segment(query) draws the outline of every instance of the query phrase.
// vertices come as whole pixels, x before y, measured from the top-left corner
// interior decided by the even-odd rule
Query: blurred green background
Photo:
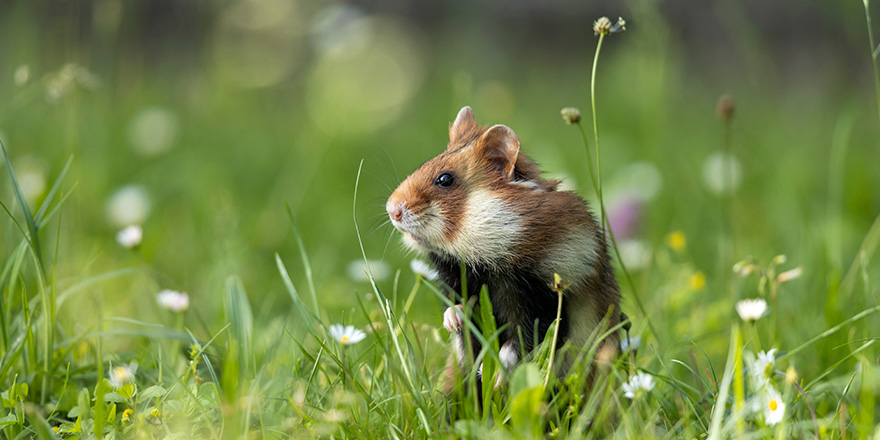
[[[69,158],[74,160],[62,188],[73,191],[61,213],[61,228],[48,227],[43,238],[50,255],[59,245],[56,275],[60,290],[96,275],[132,266],[140,270],[88,286],[67,300],[58,317],[65,327],[82,332],[100,315],[155,321],[159,313],[154,294],[164,288],[189,292],[193,314],[186,324],[202,337],[222,328],[222,297],[227,276],[241,275],[259,323],[282,319],[292,307],[273,258],[278,252],[298,286],[304,291],[305,277],[285,204],[289,206],[303,234],[322,304],[332,321],[364,322],[355,310],[358,294],[369,303],[368,289],[356,262],[360,257],[352,210],[358,166],[363,161],[356,211],[368,257],[387,265],[379,287],[391,293],[397,270],[403,297],[414,279],[407,254],[385,219],[384,202],[399,180],[445,147],[448,125],[460,107],[470,104],[481,124],[505,123],[518,133],[526,153],[585,197],[593,196],[578,130],[561,121],[560,108],[580,106],[589,129],[589,79],[596,42],[591,21],[603,15],[626,18],[628,31],[606,38],[598,68],[597,95],[604,181],[609,209],[627,205],[636,225],[623,237],[636,283],[649,312],[663,319],[659,337],[676,343],[690,336],[715,356],[725,353],[733,299],[756,296],[754,283],[738,282],[727,288],[731,264],[750,255],[766,261],[778,253],[804,268],[804,277],[785,286],[778,305],[781,315],[798,318],[778,325],[795,340],[875,303],[876,293],[849,295],[833,308],[824,304],[829,286],[845,274],[880,207],[880,134],[862,1],[692,1],[334,2],[270,0],[224,1],[6,1],[0,7],[0,133],[33,207],[39,205]],[[716,114],[716,102],[726,92],[735,96],[736,109],[729,133],[741,180],[725,214],[710,158],[724,148],[725,126]],[[422,322],[439,326],[441,307],[430,292],[421,291],[415,316]],[[135,252],[118,245],[115,233],[127,224],[143,225],[143,245]],[[4,221],[3,254],[8,255],[21,238],[12,222]],[[664,240],[671,231],[683,231],[688,245],[678,253]],[[625,310],[643,327],[629,288],[624,288]],[[725,256],[725,218],[729,219],[734,248]],[[16,205],[6,178],[1,195],[7,207]],[[692,281],[697,271],[706,277],[705,287]]]

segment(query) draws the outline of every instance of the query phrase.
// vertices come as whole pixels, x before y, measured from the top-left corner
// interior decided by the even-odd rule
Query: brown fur
[[[460,261],[467,261],[469,296],[474,297],[483,283],[487,285],[498,325],[508,325],[501,342],[527,354],[555,317],[557,297],[548,287],[556,271],[572,286],[565,292],[559,343],[584,344],[585,335],[607,315],[606,329],[619,323],[619,292],[610,262],[603,233],[583,200],[571,192],[556,190],[559,182],[542,179],[539,165],[520,152],[519,138],[508,127],[497,125],[487,129],[476,124],[469,107],[464,107],[450,128],[450,141],[446,150],[411,174],[388,199],[388,210],[402,209],[412,222],[395,222],[396,227],[413,238],[416,248],[431,258],[454,299],[461,294]],[[450,173],[456,180],[451,188],[442,188],[433,183],[441,173]],[[615,333],[603,343],[616,351],[619,339]],[[498,246],[498,252],[489,252],[472,246]],[[475,204],[475,197],[480,197],[493,207]],[[536,320],[539,325],[539,335],[531,334]],[[435,234],[437,224],[442,225],[442,234]],[[524,338],[525,346],[519,347],[519,334]]]

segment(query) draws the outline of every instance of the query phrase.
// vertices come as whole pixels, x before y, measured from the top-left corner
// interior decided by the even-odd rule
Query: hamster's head
[[[500,124],[487,129],[477,124],[470,107],[463,107],[448,131],[451,139],[445,151],[425,163],[405,179],[387,200],[386,209],[394,227],[400,231],[407,246],[419,252],[471,259],[476,255],[505,251],[497,248],[513,240],[519,233],[516,215],[509,200],[510,195],[503,190],[508,187],[525,186],[516,184],[539,176],[536,164],[519,154],[519,140],[511,129]]]

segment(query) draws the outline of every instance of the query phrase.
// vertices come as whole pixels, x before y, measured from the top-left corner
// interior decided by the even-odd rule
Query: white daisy
[[[627,268],[633,270],[638,270],[644,268],[650,264],[652,256],[651,246],[640,240],[634,239],[622,241],[618,247],[622,261]]]
[[[653,376],[649,374],[641,372],[639,372],[635,375],[630,377],[629,381],[623,384],[622,387],[624,392],[624,396],[630,399],[634,399],[643,395],[650,391],[654,388],[655,384]]]
[[[176,312],[184,311],[188,309],[189,305],[189,298],[188,294],[181,292],[166,289],[159,292],[157,296],[157,302],[164,308]]]
[[[715,152],[704,161],[702,169],[704,184],[710,192],[718,196],[727,195],[735,192],[742,182],[742,168],[737,157],[731,154],[720,152]]]
[[[620,340],[620,348],[622,352],[626,352],[629,348],[633,351],[637,350],[640,346],[641,340],[641,336],[636,336],[632,337],[624,338]]]
[[[124,247],[129,249],[139,246],[142,240],[143,234],[141,226],[135,225],[131,225],[117,232],[116,238],[117,242]]]
[[[767,304],[765,300],[759,298],[757,299],[747,299],[737,302],[736,309],[742,320],[749,322],[753,322],[761,318],[767,312]]]
[[[410,264],[411,269],[415,274],[419,275],[423,278],[429,280],[434,280],[439,277],[439,273],[425,262],[421,260],[417,259],[413,259]]]
[[[136,185],[130,185],[121,188],[114,193],[109,199],[106,204],[106,212],[109,222],[114,225],[119,227],[123,227],[134,224],[142,224],[149,215],[151,208],[151,202],[148,193],[143,187]]]
[[[129,142],[134,150],[141,155],[150,157],[159,155],[170,150],[178,137],[179,125],[178,119],[174,112],[164,107],[149,107],[139,111],[128,124],[127,135]]]
[[[767,389],[763,396],[763,404],[762,402],[765,423],[770,426],[774,426],[783,420],[786,406],[782,400],[780,395],[773,387]]]
[[[339,324],[334,324],[329,327],[331,336],[343,345],[351,345],[361,341],[366,337],[365,332],[350,325],[348,326],[343,326]]]
[[[755,381],[755,389],[765,389],[772,388],[770,385],[770,380],[775,370],[775,355],[776,349],[772,349],[766,352],[764,351],[759,352],[756,359],[751,365],[749,370],[754,381]]]
[[[130,382],[134,379],[138,366],[138,362],[134,361],[128,364],[123,364],[112,368],[109,373],[109,381],[114,388],[118,388],[125,384]]]
[[[350,279],[357,282],[364,282],[369,280],[367,273],[367,266],[363,260],[353,260],[347,267],[347,274]],[[368,262],[370,271],[375,281],[381,281],[389,277],[391,270],[387,263],[379,260],[369,260]]]

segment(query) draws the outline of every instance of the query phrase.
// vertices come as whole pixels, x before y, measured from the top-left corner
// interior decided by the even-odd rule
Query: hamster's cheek
[[[417,239],[411,234],[406,232],[402,232],[402,239],[404,244],[409,248],[413,250],[424,254],[429,252],[429,249],[426,248],[421,241]]]

